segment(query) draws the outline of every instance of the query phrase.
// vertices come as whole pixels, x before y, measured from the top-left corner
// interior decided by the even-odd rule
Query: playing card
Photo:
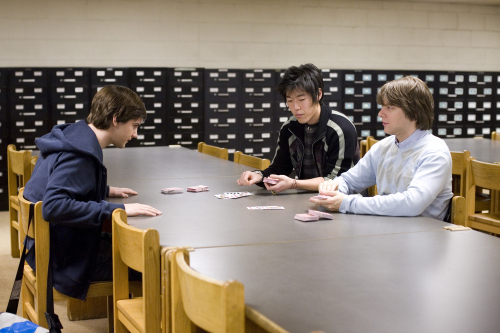
[[[311,197],[311,199],[315,199],[324,200],[330,198],[330,196],[322,195],[318,195]]]
[[[255,206],[251,207],[246,207],[250,210],[282,210],[286,209],[282,206]]]
[[[333,215],[325,212],[314,210],[308,210],[308,214],[313,215],[315,215],[321,218],[332,219],[334,219]]]
[[[306,222],[311,221],[317,221],[319,220],[319,216],[310,214],[296,214],[294,218],[294,219]]]
[[[209,191],[208,186],[200,185],[196,186],[188,187],[187,190],[189,192],[196,192]]]
[[[171,187],[169,188],[165,188],[161,190],[161,193],[168,194],[178,193],[182,193],[184,189],[176,187]]]
[[[249,192],[224,192],[224,194],[215,195],[218,197],[219,196],[223,196],[220,198],[231,199],[236,199],[241,197],[245,197],[253,194]]]
[[[264,177],[263,182],[266,183],[271,184],[269,185],[274,185],[278,183],[280,181],[277,179],[270,178],[268,177]]]

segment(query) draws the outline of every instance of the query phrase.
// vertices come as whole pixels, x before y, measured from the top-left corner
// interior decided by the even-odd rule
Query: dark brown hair
[[[140,119],[144,121],[147,117],[145,106],[141,99],[137,94],[127,87],[110,85],[104,87],[96,93],[92,101],[91,110],[87,118],[87,124],[93,124],[96,128],[106,130],[112,125],[113,117],[116,116],[117,122],[125,123],[131,120]]]
[[[416,122],[416,127],[421,130],[427,130],[431,129],[434,117],[434,102],[432,94],[426,84],[420,79],[410,76],[405,77],[386,83],[381,89],[377,96],[376,100],[379,105],[389,105],[398,107],[402,109],[408,119]]]

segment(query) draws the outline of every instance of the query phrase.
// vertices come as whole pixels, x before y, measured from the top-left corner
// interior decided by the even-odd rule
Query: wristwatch
[[[261,179],[258,183],[262,182],[264,177],[262,172],[259,170],[254,170],[253,172],[260,175],[261,177]]]

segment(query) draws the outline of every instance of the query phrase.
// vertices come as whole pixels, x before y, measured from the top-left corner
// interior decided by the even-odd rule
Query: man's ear
[[[117,120],[117,116],[113,116],[113,121],[112,122],[113,126],[116,126],[118,124]]]
[[[323,93],[322,94],[322,90],[320,87],[318,90],[318,101],[321,100]]]

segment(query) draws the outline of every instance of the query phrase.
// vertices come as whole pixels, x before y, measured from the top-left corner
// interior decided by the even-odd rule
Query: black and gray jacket
[[[322,104],[319,123],[313,145],[313,155],[317,165],[320,175],[326,179],[332,179],[346,171],[356,164],[359,159],[359,149],[356,128],[348,118],[343,114],[337,111],[333,111]],[[264,178],[272,174],[283,175],[290,175],[293,170],[298,179],[303,179],[302,174],[302,164],[304,153],[304,139],[305,125],[298,122],[295,116],[291,116],[283,125],[279,133],[278,144],[275,155],[270,166],[266,169],[262,171]],[[261,181],[258,185],[264,186]]]

